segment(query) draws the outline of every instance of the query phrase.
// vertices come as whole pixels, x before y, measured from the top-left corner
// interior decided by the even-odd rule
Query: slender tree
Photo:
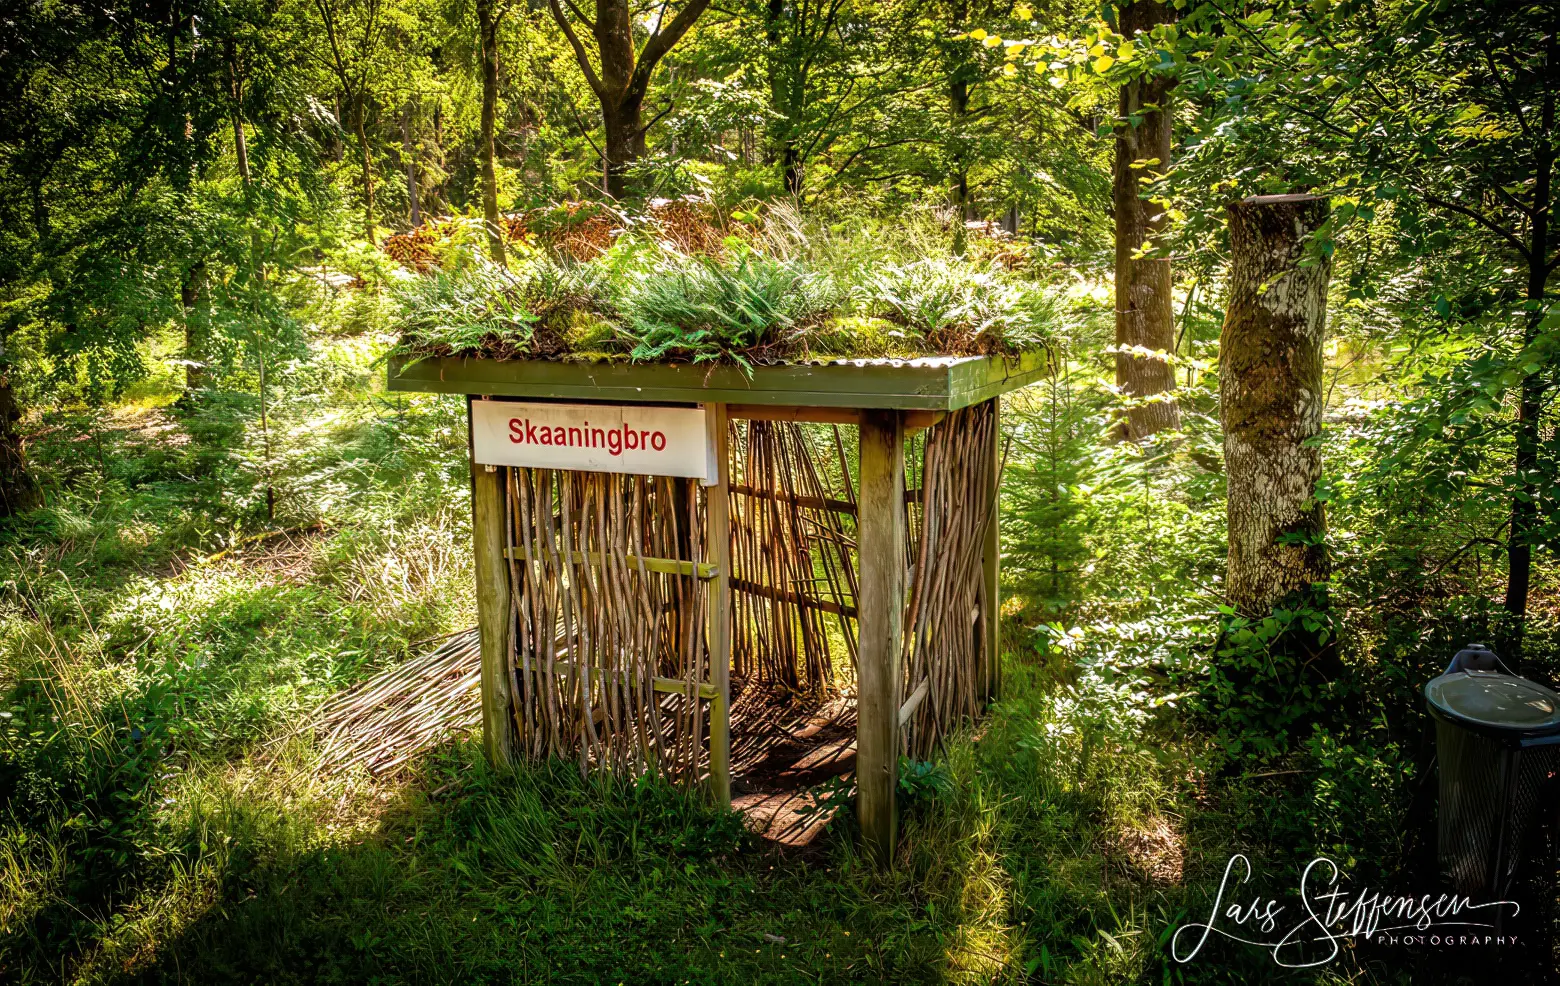
[[[499,26],[505,10],[494,0],[477,0],[479,35],[479,49],[482,85],[480,148],[483,213],[491,256],[499,265],[506,262],[504,241],[505,235],[498,208],[496,158],[496,127],[499,73]]]
[[[1175,348],[1171,266],[1168,258],[1144,254],[1154,249],[1154,238],[1166,229],[1165,208],[1146,198],[1145,182],[1169,166],[1172,140],[1172,115],[1168,106],[1175,78],[1166,72],[1150,71],[1133,77],[1120,86],[1113,170],[1113,194],[1115,233],[1115,309],[1116,385],[1133,403],[1116,427],[1120,437],[1135,440],[1181,426],[1177,404],[1168,395],[1175,387],[1174,369],[1166,358]],[[1119,10],[1120,32],[1130,39],[1174,19],[1173,7],[1159,0],[1135,0]]]
[[[375,56],[381,43],[384,31],[381,0],[356,0],[357,6],[337,5],[336,0],[315,0],[314,4],[324,30],[328,62],[347,105],[351,125],[358,145],[364,210],[364,235],[371,243],[376,241],[372,152],[366,131],[369,94],[368,89],[376,64]]]
[[[408,198],[408,215],[410,226],[414,229],[421,224],[421,212],[419,196],[416,144],[413,136],[415,112],[415,100],[408,100],[402,115],[402,153],[406,170]]]

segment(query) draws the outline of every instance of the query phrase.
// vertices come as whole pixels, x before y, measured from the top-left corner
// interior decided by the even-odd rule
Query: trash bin
[[[1556,777],[1560,774],[1560,694],[1535,682],[1495,670],[1462,670],[1500,663],[1490,651],[1479,648],[1461,652],[1446,673],[1428,682],[1424,691],[1436,728],[1440,781],[1438,848],[1440,864],[1460,893],[1502,897],[1520,861],[1523,842],[1543,812],[1555,810]]]

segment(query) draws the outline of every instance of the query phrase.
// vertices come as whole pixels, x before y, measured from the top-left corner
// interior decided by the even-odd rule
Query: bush
[[[803,262],[782,260],[739,246],[724,257],[683,257],[669,254],[623,292],[617,305],[623,314],[622,330],[634,360],[676,359],[697,362],[728,358],[744,365],[769,351],[779,355],[791,349],[808,326],[829,314],[834,301],[822,280]]]
[[[392,326],[400,330],[402,350],[422,355],[458,355],[479,351],[514,356],[526,352],[530,348],[536,316],[527,308],[525,282],[473,249],[466,249],[444,266],[434,268],[428,275],[403,277],[392,289],[396,305]]]
[[[1035,348],[1051,336],[1059,313],[1047,294],[1036,286],[1013,284],[996,274],[979,270],[961,261],[925,259],[902,265],[889,265],[865,281],[864,292],[868,309],[920,335],[932,349],[945,352],[1010,352]]]

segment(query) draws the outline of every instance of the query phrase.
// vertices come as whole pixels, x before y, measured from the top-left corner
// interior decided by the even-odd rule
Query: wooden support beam
[[[709,753],[711,793],[718,805],[729,807],[731,803],[730,724],[730,675],[731,659],[730,594],[729,439],[727,405],[719,403],[705,404],[710,443],[715,460],[714,482],[707,487],[705,551],[716,574],[709,584],[707,641],[713,694],[711,699]]]
[[[991,398],[994,420],[989,459],[987,463],[990,507],[984,534],[982,584],[984,605],[981,626],[984,633],[983,692],[988,703],[998,698],[1001,672],[1000,649],[1000,500],[1001,474],[1001,397]]]
[[[946,417],[947,411],[920,410],[903,412],[904,428],[907,437],[934,426]]]
[[[882,866],[891,866],[897,847],[896,787],[900,739],[899,721],[901,678],[902,621],[905,602],[905,544],[906,512],[902,491],[904,487],[904,416],[896,411],[864,412],[859,434],[858,600],[859,652],[857,774],[859,819],[866,852]]]
[[[481,677],[480,690],[484,749],[494,768],[506,772],[513,764],[515,739],[512,712],[513,677],[510,665],[510,580],[506,549],[504,473],[497,467],[476,464],[468,449],[473,517],[474,572],[477,600]],[[470,400],[468,396],[468,437],[470,432]]]
[[[859,425],[863,415],[870,412],[864,409],[791,405],[728,404],[728,416],[734,419]],[[904,429],[911,434],[930,427],[943,420],[947,412],[943,410],[923,410],[903,411]]]
[[[731,590],[742,592],[850,618],[857,617],[857,609],[831,600],[816,599],[796,592],[741,579],[730,579]]]
[[[807,508],[826,510],[839,513],[854,515],[856,511],[856,505],[847,501],[801,495],[785,492],[761,489],[741,484],[734,484],[729,487],[732,493],[760,499],[775,500]]]
[[[711,683],[698,682],[691,689],[688,680],[662,677],[654,677],[652,681],[653,689],[657,692],[689,696],[690,690],[701,699],[713,700],[716,696],[716,689]],[[581,673],[581,669],[574,663],[560,658],[553,661],[553,674],[559,677]],[[600,668],[591,668],[593,680],[600,681],[609,673]],[[616,679],[625,677],[626,671],[611,672]]]
[[[810,423],[826,423],[855,425],[859,423],[861,413],[858,409],[791,405],[771,405],[727,404],[727,414],[729,418],[743,420],[786,421]]]
[[[623,558],[630,569],[641,566],[648,571],[664,574],[698,578],[702,580],[714,580],[719,573],[715,565],[676,559],[670,559],[627,554]],[[570,554],[575,564],[601,565],[601,553],[575,551]],[[535,560],[527,555],[523,547],[511,546],[506,549],[505,557],[529,561]]]

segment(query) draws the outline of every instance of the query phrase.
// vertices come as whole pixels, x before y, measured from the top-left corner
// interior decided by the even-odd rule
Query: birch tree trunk
[[[1326,199],[1307,195],[1253,197],[1228,206],[1232,252],[1227,312],[1220,339],[1220,398],[1227,476],[1228,561],[1226,588],[1229,601],[1243,615],[1265,615],[1283,598],[1327,579],[1329,568],[1323,541],[1326,516],[1314,493],[1321,471],[1321,451],[1311,440],[1319,434],[1323,410],[1322,357],[1330,263],[1325,257],[1302,263],[1305,239],[1328,219],[1329,207]]]
[[[234,134],[236,167],[246,190],[250,187],[251,177],[246,136],[242,114],[242,85],[237,63],[236,43],[231,39],[225,41],[225,58],[229,87],[229,93],[232,104],[232,125]]]
[[[1168,109],[1174,79],[1161,75],[1150,75],[1122,86],[1119,96],[1119,122],[1116,129],[1113,192],[1115,231],[1115,345],[1122,351],[1116,354],[1116,385],[1134,404],[1117,426],[1118,437],[1132,441],[1181,426],[1178,408],[1172,399],[1145,400],[1174,390],[1174,369],[1163,356],[1141,354],[1145,350],[1169,355],[1175,348],[1171,266],[1169,259],[1135,257],[1164,227],[1163,209],[1143,198],[1143,182],[1169,167],[1173,116]],[[1136,0],[1120,10],[1121,32],[1128,37],[1174,19],[1173,8],[1156,0]]]

